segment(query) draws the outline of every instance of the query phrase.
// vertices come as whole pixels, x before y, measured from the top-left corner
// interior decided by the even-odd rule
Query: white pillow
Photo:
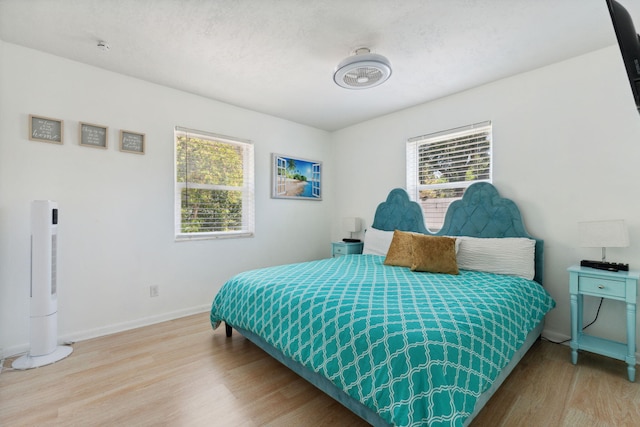
[[[527,238],[476,238],[464,236],[459,236],[460,245],[457,255],[457,262],[459,269],[473,270],[501,274],[514,275],[533,280],[535,273],[535,240]]]
[[[370,254],[386,256],[393,238],[394,232],[392,231],[385,231],[373,228],[368,228],[365,233],[363,250],[362,254]]]

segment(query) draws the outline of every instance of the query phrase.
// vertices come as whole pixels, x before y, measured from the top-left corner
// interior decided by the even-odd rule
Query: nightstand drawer
[[[344,245],[335,245],[333,248],[334,255],[344,255],[349,253],[348,248]]]
[[[615,297],[625,299],[625,282],[623,281],[584,276],[580,276],[578,284],[579,290],[580,293],[598,296]]]
[[[332,256],[335,257],[351,254],[361,254],[363,249],[363,242],[332,242]]]

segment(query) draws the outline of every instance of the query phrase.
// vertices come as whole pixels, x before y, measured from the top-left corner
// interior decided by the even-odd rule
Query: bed
[[[543,270],[543,241],[532,237],[526,231],[518,208],[513,201],[501,197],[492,184],[476,183],[469,187],[462,198],[449,206],[442,229],[437,233],[430,233],[425,227],[421,207],[410,200],[404,189],[394,189],[377,208],[372,226],[365,234],[365,250],[360,254],[242,272],[225,283],[213,301],[210,318],[214,330],[224,323],[228,337],[234,329],[372,425],[377,426],[465,426],[469,424],[541,334],[546,313],[556,304],[542,286]]]

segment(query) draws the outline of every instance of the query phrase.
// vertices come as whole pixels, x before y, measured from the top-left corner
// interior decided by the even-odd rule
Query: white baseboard
[[[565,343],[566,340],[570,340],[572,336],[570,336],[546,329],[544,330],[543,331],[542,336],[550,341],[558,343],[563,343],[567,345],[570,343],[568,341]]]
[[[201,313],[208,312],[211,308],[210,304],[203,305],[147,317],[126,322],[108,325],[103,327],[74,332],[61,335],[57,338],[59,344],[71,343],[99,337],[129,330],[179,318]],[[29,343],[19,345],[5,348],[2,355],[5,358],[16,356],[28,352],[30,347]]]
[[[190,308],[148,317],[135,320],[77,332],[60,336],[58,340],[60,344],[81,341],[108,335],[158,323],[192,315],[210,311],[210,304]],[[29,343],[7,348],[0,354],[0,359],[11,357],[28,352],[29,348]],[[546,329],[542,333],[544,338],[556,342],[562,342],[572,337]],[[640,361],[640,352],[636,352],[636,358]],[[564,345],[569,345],[568,340]]]

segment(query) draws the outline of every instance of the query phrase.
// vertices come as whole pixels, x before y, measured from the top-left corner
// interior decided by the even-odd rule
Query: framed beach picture
[[[296,199],[305,200],[322,200],[322,162],[298,158],[272,153],[272,198]]]

